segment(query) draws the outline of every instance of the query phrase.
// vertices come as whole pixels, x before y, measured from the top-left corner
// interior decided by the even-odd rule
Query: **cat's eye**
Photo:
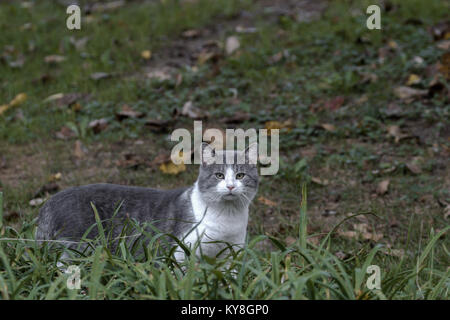
[[[244,178],[245,174],[243,173],[239,173],[235,176],[237,177],[235,178],[239,180]]]
[[[222,173],[215,173],[216,178],[220,179],[224,179],[224,174]]]

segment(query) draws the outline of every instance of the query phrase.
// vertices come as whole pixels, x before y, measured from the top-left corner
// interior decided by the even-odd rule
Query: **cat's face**
[[[218,201],[235,202],[238,204],[245,204],[251,202],[257,192],[259,178],[256,164],[249,164],[248,158],[248,150],[244,151],[214,151],[214,157],[223,159],[222,164],[209,164],[204,161],[200,167],[200,171],[198,179],[198,186],[205,200],[209,202],[220,202]],[[238,164],[238,158],[239,154],[244,155],[246,160],[244,164]],[[231,164],[226,162],[226,157],[227,153],[229,159],[234,159]]]

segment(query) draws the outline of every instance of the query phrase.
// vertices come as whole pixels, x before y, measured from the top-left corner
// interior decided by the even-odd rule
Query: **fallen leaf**
[[[44,61],[48,64],[58,64],[65,61],[66,59],[66,57],[58,55],[49,55],[44,58]]]
[[[407,134],[403,134],[401,131],[399,126],[395,125],[391,125],[387,127],[388,135],[394,137],[395,144],[396,142],[397,144],[400,140],[410,136]]]
[[[173,121],[169,120],[148,119],[147,119],[145,122],[145,126],[146,126],[152,131],[158,133],[164,132],[168,132],[170,129],[171,125],[173,125]]]
[[[4,113],[11,108],[17,107],[18,106],[23,103],[27,99],[27,95],[24,93],[20,93],[16,95],[13,100],[11,100],[8,104],[0,106],[0,116]]]
[[[277,203],[266,198],[262,196],[261,195],[258,199],[258,201],[270,207],[274,207],[277,206]]]
[[[233,54],[240,46],[240,44],[239,40],[237,36],[231,36],[226,39],[225,50],[226,54],[229,55]]]
[[[113,1],[104,3],[96,3],[89,9],[93,12],[103,12],[108,11],[115,10],[121,7],[125,4],[125,1],[123,0],[115,0],[117,1]]]
[[[48,179],[49,182],[52,182],[61,180],[62,176],[63,175],[59,172],[56,173],[51,175]]]
[[[143,158],[133,153],[128,153],[124,154],[124,159],[122,160],[117,161],[117,166],[128,169],[136,169],[140,166],[144,164],[145,164],[145,162]]]
[[[95,134],[97,134],[106,129],[108,125],[108,121],[106,119],[102,118],[103,119],[99,119],[91,121],[88,125],[88,127],[92,129]]]
[[[288,245],[286,246],[290,246],[297,242],[297,239],[293,238],[295,237],[289,236],[287,238],[286,236],[285,243]]]
[[[48,194],[54,193],[60,190],[60,186],[57,184],[53,182],[49,182],[51,183],[48,183],[39,188],[34,195],[33,198],[37,198],[40,197],[45,196]]]
[[[103,72],[94,72],[96,73],[92,73],[90,76],[91,79],[97,81],[111,77],[111,74]]]
[[[167,174],[176,175],[186,170],[186,167],[184,163],[176,164],[175,164],[171,161],[167,162],[166,162],[160,165],[159,169],[164,173]]]
[[[269,130],[268,131],[267,133],[269,137],[271,134],[271,130],[277,129],[279,130],[283,129],[287,129],[287,131],[290,131],[292,128],[292,122],[289,120],[283,122],[275,121],[267,121],[265,124],[265,129]]]
[[[415,174],[420,174],[422,173],[422,169],[416,162],[412,161],[411,161],[407,163],[406,162],[406,166],[409,170],[410,171]]]
[[[450,40],[445,40],[441,41],[437,44],[436,45],[438,48],[446,51],[450,50]]]
[[[445,52],[441,58],[441,63],[439,67],[439,71],[448,81],[450,78],[450,52]]]
[[[193,105],[192,101],[187,101],[183,106],[181,113],[181,115],[194,119],[198,120],[199,119],[203,119],[208,117],[208,113],[201,110]]]
[[[33,199],[29,201],[29,205],[33,207],[39,206],[40,205],[46,201],[42,198],[35,198],[37,199]]]
[[[222,118],[221,121],[227,124],[238,124],[247,121],[251,119],[251,115],[248,112],[238,111],[229,117]]]
[[[376,190],[376,193],[379,195],[385,195],[383,194],[387,193],[390,182],[391,181],[387,179],[378,183]]]
[[[253,33],[257,32],[257,28],[251,27],[247,27],[237,26],[235,29],[236,32],[238,33],[242,33],[246,34]]]
[[[447,220],[450,216],[450,204],[448,205],[444,208],[444,219],[446,219]]]
[[[151,58],[152,54],[153,53],[149,50],[145,50],[141,52],[141,57],[146,60],[149,60]]]
[[[335,132],[336,130],[335,126],[331,124],[326,124],[327,123],[319,125],[324,129],[329,132]]]
[[[66,140],[77,137],[77,134],[73,130],[66,126],[64,126],[59,130],[61,131],[56,132],[56,138],[63,140]]]
[[[141,118],[145,116],[146,115],[142,112],[136,111],[131,108],[131,107],[127,105],[123,105],[120,111],[115,113],[117,121],[121,121],[127,118],[134,118],[132,119]]]
[[[50,96],[46,98],[43,102],[52,102],[56,104],[56,106],[61,107],[70,107],[74,104],[80,101],[86,101],[90,96],[90,95],[82,93],[69,93],[65,94],[61,93],[57,93]]]
[[[74,46],[77,51],[83,50],[85,47],[89,38],[90,37],[83,37],[79,39],[76,39],[76,38],[72,36],[69,40],[72,45]]]
[[[421,82],[421,78],[416,74],[410,74],[406,83],[407,86],[409,86],[417,84]]]
[[[211,51],[203,50],[199,53],[199,54],[197,58],[197,63],[198,65],[202,65],[204,64],[211,59],[216,56],[216,53]]]
[[[329,180],[325,179],[321,179],[317,177],[311,177],[311,181],[319,185],[325,186],[329,184]]]
[[[281,52],[283,51],[279,52],[275,54],[270,57],[269,56],[268,63],[271,64],[275,64],[279,62],[283,57],[283,52]]]
[[[190,29],[183,32],[182,33],[182,37],[187,38],[189,39],[198,37],[200,34],[201,33],[200,30],[194,29]]]
[[[85,155],[84,148],[80,140],[76,140],[75,142],[74,151],[74,156],[78,159],[82,159]]]
[[[151,71],[146,74],[146,77],[151,79],[155,79],[159,81],[171,80],[171,75],[166,71],[162,69],[160,70],[155,70]]]
[[[428,94],[428,90],[416,89],[404,86],[401,86],[394,89],[394,94],[399,98],[403,100],[414,100],[414,99],[426,96]]]

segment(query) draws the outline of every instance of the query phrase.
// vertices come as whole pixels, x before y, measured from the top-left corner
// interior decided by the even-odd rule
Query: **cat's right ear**
[[[201,146],[201,153],[202,165],[209,165],[214,163],[215,161],[215,149],[211,147],[211,145],[205,142],[203,142]]]

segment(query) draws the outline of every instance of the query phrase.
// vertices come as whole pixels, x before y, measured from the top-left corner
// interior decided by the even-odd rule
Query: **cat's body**
[[[122,235],[123,225],[128,217],[140,223],[150,223],[159,230],[172,234],[192,248],[200,238],[200,244],[196,252],[216,257],[228,244],[242,246],[245,241],[249,206],[257,191],[258,179],[256,165],[242,164],[208,164],[204,162],[200,167],[199,177],[193,186],[171,190],[163,190],[107,184],[95,184],[71,188],[58,193],[46,202],[39,214],[36,240],[66,240],[68,247],[75,247],[69,243],[77,243],[91,226],[95,224],[95,216],[91,203],[95,206],[106,233],[110,233],[112,238],[116,239]],[[98,235],[98,228],[94,225],[86,238],[91,239]],[[177,250],[175,256],[179,261],[185,257],[182,250]],[[232,151],[226,151],[218,155],[225,157],[226,152],[239,153]]]

